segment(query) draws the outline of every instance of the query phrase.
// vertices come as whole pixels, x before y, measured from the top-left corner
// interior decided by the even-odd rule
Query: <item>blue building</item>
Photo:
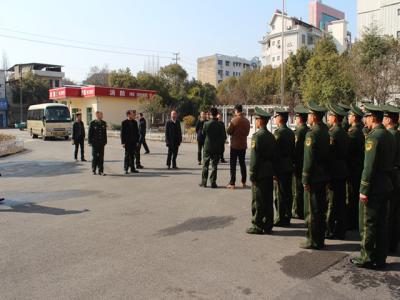
[[[8,111],[9,107],[6,95],[6,79],[5,72],[4,70],[0,70],[0,128],[4,128],[7,127],[8,121]]]

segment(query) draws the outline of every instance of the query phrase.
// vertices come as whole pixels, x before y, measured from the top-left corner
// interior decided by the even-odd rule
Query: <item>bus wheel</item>
[[[45,141],[47,140],[46,134],[45,136],[43,133],[43,132],[42,130],[41,136],[44,142]]]
[[[39,137],[37,136],[39,135],[33,134],[32,127],[30,130],[30,136],[33,138],[31,139],[35,139]]]

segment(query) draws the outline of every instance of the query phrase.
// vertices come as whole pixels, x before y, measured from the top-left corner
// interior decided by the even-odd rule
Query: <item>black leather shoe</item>
[[[131,170],[131,173],[139,173],[139,171],[135,169]]]
[[[178,169],[180,169],[176,166],[171,167],[176,170]]]
[[[375,269],[375,267],[373,263],[371,262],[363,262],[358,258],[351,258],[350,261],[352,264],[359,268],[371,269]]]
[[[136,168],[139,169],[144,169],[144,166],[140,165],[137,165]]]
[[[96,171],[93,171],[93,175],[97,175]]]
[[[205,183],[201,183],[200,182],[199,187],[204,187],[204,189],[207,185]]]
[[[130,173],[126,170],[125,173],[126,175]]]
[[[88,161],[84,158],[80,160],[83,162],[85,162]]]
[[[218,188],[217,184],[213,183],[212,185],[211,183],[211,188],[214,189]]]

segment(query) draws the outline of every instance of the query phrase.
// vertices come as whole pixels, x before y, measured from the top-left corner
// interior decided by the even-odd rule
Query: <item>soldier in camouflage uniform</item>
[[[250,234],[270,234],[272,230],[274,213],[273,206],[273,176],[275,175],[274,166],[277,156],[277,145],[274,137],[271,132],[269,132],[266,126],[271,116],[270,114],[258,108],[255,109],[256,119],[256,126],[258,130],[252,137],[251,146],[250,173],[250,179],[252,183],[252,225],[246,232]]]
[[[310,101],[306,106],[309,111],[308,118],[308,122],[311,128],[306,135],[304,150],[304,159],[303,166],[302,181],[304,188],[304,200],[308,209],[306,220],[307,228],[306,241],[299,246],[305,249],[320,249],[324,248],[326,221],[326,187],[329,180],[329,151],[330,139],[327,126],[322,122],[326,109],[318,105],[314,101]]]
[[[346,218],[346,180],[348,177],[348,170],[347,163],[349,138],[346,132],[342,127],[343,118],[345,118],[347,114],[345,110],[341,109],[338,105],[332,103],[327,106],[328,108],[327,121],[330,126],[329,132],[330,136],[330,182],[328,186],[328,201],[327,224],[326,238],[331,239],[345,239],[346,225],[345,216]]]
[[[306,134],[309,129],[307,125],[307,117],[308,111],[301,103],[294,108],[295,116],[296,127],[294,132],[295,134],[295,144],[294,167],[294,187],[295,185],[294,199],[292,207],[292,214],[294,218],[304,219],[304,188],[302,182],[302,176],[304,153],[304,143]]]
[[[96,119],[91,122],[89,127],[88,138],[88,142],[91,147],[92,145],[92,170],[94,175],[96,175],[96,171],[98,168],[98,174],[105,176],[104,171],[104,149],[107,142],[107,125],[105,121],[103,121],[103,113],[97,110],[96,115]]]
[[[361,223],[360,232],[362,240],[361,243],[361,253],[359,257],[349,260],[358,267],[365,268],[380,269],[386,267],[387,249],[387,212],[388,204],[393,187],[391,175],[393,171],[395,142],[393,136],[385,128],[382,123],[383,117],[383,112],[381,107],[371,104],[364,104],[365,116],[365,122],[370,130],[365,141],[365,150],[364,167],[360,184],[360,215]]]

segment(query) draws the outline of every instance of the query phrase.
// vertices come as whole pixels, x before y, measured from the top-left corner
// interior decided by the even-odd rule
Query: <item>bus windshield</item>
[[[52,107],[47,107],[45,113],[45,121],[48,122],[70,122],[71,120],[70,114],[68,108],[66,107],[58,106],[54,106]]]

